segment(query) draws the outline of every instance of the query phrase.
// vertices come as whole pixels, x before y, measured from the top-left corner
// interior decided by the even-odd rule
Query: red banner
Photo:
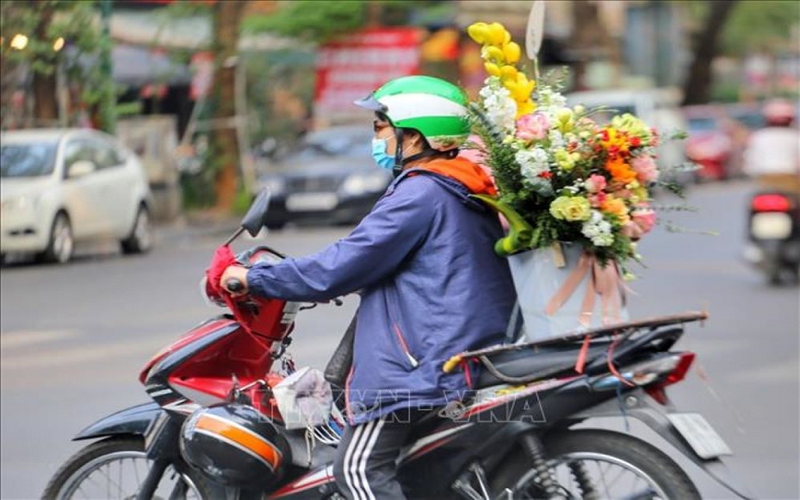
[[[353,105],[353,101],[366,97],[388,80],[402,76],[419,73],[421,32],[415,28],[376,28],[363,31],[329,43],[319,49],[316,67],[315,116],[318,122],[341,121],[363,112]]]

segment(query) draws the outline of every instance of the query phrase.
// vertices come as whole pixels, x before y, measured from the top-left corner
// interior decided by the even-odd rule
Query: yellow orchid
[[[519,61],[521,53],[521,49],[519,45],[514,42],[510,42],[503,46],[503,51],[505,59],[508,64],[515,64]]]
[[[522,103],[518,103],[517,110],[516,118],[518,119],[522,116],[527,115],[533,113],[537,109],[536,105],[532,100],[528,99],[528,100]]]
[[[535,85],[533,81],[528,80],[524,73],[517,72],[516,80],[504,81],[504,86],[508,89],[515,101],[519,103],[524,102],[529,99]]]
[[[518,70],[513,66],[509,65],[505,65],[500,68],[500,75],[503,80],[517,81]]]
[[[509,40],[510,40],[510,35],[503,25],[496,22],[494,22],[488,25],[488,34],[485,43],[496,46],[501,46]]]
[[[482,50],[482,56],[484,59],[488,59],[492,60],[496,62],[504,62],[504,55],[503,50],[497,47],[493,46],[485,46]]]
[[[469,36],[476,42],[480,44],[486,43],[489,31],[487,23],[480,22],[476,22],[469,26],[467,29]]]
[[[491,76],[499,77],[501,74],[501,70],[499,66],[498,65],[491,62],[485,62],[484,67],[487,73]]]

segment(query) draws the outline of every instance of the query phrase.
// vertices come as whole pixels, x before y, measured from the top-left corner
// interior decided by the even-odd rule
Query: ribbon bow
[[[625,304],[624,287],[620,287],[621,279],[616,263],[609,263],[603,266],[594,255],[588,252],[583,252],[577,265],[547,305],[544,312],[549,316],[554,315],[572,295],[580,283],[589,275],[589,280],[587,284],[578,320],[580,324],[586,327],[590,326],[595,303],[596,296],[600,296],[602,316],[602,324],[606,325],[619,320],[621,308]]]

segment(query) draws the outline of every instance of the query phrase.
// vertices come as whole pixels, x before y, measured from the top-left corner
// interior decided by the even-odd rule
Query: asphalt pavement
[[[22,263],[2,268],[0,281],[0,499],[36,499],[57,467],[83,444],[69,441],[81,428],[112,412],[147,400],[137,378],[139,370],[153,353],[199,322],[221,311],[202,302],[198,285],[215,247],[237,228],[235,219],[195,221],[158,228],[157,248],[145,257],[121,257],[111,248],[86,250],[73,262],[64,266],[39,266]],[[700,186],[689,191],[689,202],[700,210],[695,213],[676,212],[671,218],[686,230],[672,234],[661,227],[643,240],[640,248],[648,268],[634,268],[641,276],[632,284],[631,317],[647,317],[703,308],[711,314],[706,324],[690,326],[679,346],[697,352],[697,362],[686,380],[668,391],[680,410],[702,412],[736,453],[727,460],[734,478],[748,487],[758,498],[799,499],[799,378],[800,300],[797,287],[772,288],[741,260],[746,199],[753,186],[740,182]],[[356,298],[347,298],[343,307],[320,306],[299,316],[292,352],[299,365],[323,366],[356,308]],[[291,228],[238,242],[239,249],[261,240],[293,256],[311,253],[347,234],[349,228]],[[692,465],[684,464],[707,498],[733,498]],[[647,430],[631,429],[657,444],[659,436],[647,436]],[[623,420],[597,424],[624,428]],[[715,230],[716,236],[698,233]],[[676,200],[663,198],[665,205]]]

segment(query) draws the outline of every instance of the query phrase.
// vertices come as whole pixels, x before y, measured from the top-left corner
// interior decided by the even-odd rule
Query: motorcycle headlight
[[[385,190],[388,185],[390,180],[384,172],[378,171],[368,173],[358,173],[349,175],[339,190],[343,195],[357,196],[369,193],[376,193]]]

